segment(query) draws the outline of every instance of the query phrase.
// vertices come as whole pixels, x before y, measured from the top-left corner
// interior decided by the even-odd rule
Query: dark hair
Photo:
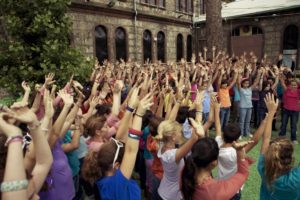
[[[218,145],[214,139],[210,138],[203,138],[199,140],[193,145],[191,152],[192,152],[191,155],[187,158],[186,163],[183,169],[182,174],[182,186],[181,188],[183,196],[185,200],[192,200],[196,185],[196,180],[195,178],[197,169],[206,167],[212,162],[216,160],[217,160],[219,153],[219,149]]]
[[[142,119],[142,131],[147,125],[148,127],[149,121],[152,117],[153,115],[153,113],[149,110],[147,110]]]
[[[196,114],[196,110],[195,109],[189,110],[190,108],[187,106],[181,106],[178,111],[176,118],[176,121],[181,124],[183,124],[187,118],[195,118]]]
[[[230,143],[237,140],[240,136],[241,135],[241,131],[238,125],[239,124],[228,124],[228,125],[224,127],[223,134],[223,139],[225,143]]]
[[[117,146],[113,140],[109,140],[111,141],[104,143],[99,151],[100,152],[91,152],[85,157],[82,168],[82,174],[84,179],[92,184],[96,182],[99,179],[101,179],[106,176],[106,174],[112,167],[113,161],[117,150]],[[121,163],[124,153],[125,149],[125,144],[123,144],[124,146],[120,148],[118,156],[116,162],[117,162]]]
[[[241,85],[243,85],[247,80],[250,84],[250,80],[248,79],[244,79],[243,81],[242,79]]]
[[[221,85],[226,84],[228,84],[228,81],[226,80],[222,80],[221,83]]]
[[[99,116],[109,115],[111,112],[111,105],[110,105],[104,104],[106,105],[97,105],[96,108],[97,112],[96,115]]]
[[[158,134],[157,130],[159,125],[163,120],[163,118],[158,118],[160,117],[152,116],[154,117],[150,118],[149,123],[149,130],[152,137],[154,137]]]

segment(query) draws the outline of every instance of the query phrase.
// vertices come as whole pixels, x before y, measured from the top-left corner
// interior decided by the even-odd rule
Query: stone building
[[[77,47],[86,55],[91,56],[96,56],[101,63],[105,58],[113,62],[120,59],[126,60],[129,58],[140,62],[144,62],[148,59],[153,62],[160,60],[164,62],[178,60],[182,58],[190,59],[192,54],[192,35],[193,15],[199,15],[200,9],[199,0],[108,0],[73,0],[70,6],[69,15],[73,22],[73,35],[72,42]]]
[[[223,46],[225,50],[236,55],[240,55],[245,51],[254,51],[260,59],[264,53],[267,54],[268,58],[274,61],[278,58],[279,53],[283,53],[286,60],[289,61],[294,60],[298,70],[300,69],[300,0],[244,0],[242,1],[237,1],[223,5],[222,9],[223,27],[223,36],[224,34]],[[197,53],[202,50],[206,43],[205,28],[205,12],[203,12],[194,18],[194,47]]]

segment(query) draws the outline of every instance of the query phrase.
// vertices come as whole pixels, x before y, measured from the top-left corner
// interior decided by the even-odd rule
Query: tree
[[[206,2],[206,30],[207,46],[209,50],[208,53],[208,57],[211,57],[211,50],[213,46],[216,46],[218,50],[224,49],[223,48],[223,36],[222,19],[221,15],[222,1],[220,0],[209,0],[207,1]]]
[[[9,89],[14,94],[18,92],[20,81],[25,80],[31,83],[42,82],[45,74],[49,72],[55,73],[59,84],[60,85],[68,80],[73,72],[78,79],[82,80],[87,77],[90,71],[89,62],[75,49],[70,47],[71,23],[66,13],[71,0],[0,0],[0,33],[3,37],[0,37],[0,87],[4,87]]]

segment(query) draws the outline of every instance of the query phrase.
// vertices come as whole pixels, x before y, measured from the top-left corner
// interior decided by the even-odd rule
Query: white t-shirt
[[[218,179],[223,180],[227,179],[236,174],[237,172],[237,155],[236,150],[232,147],[219,147],[222,146],[224,142],[221,136],[217,136],[215,139],[218,144],[219,148],[220,148],[219,152],[218,161]]]
[[[183,199],[182,196],[181,192],[179,188],[179,184],[181,172],[184,166],[184,161],[182,158],[178,164],[176,163],[175,158],[177,149],[173,149],[165,151],[162,155],[161,150],[162,146],[161,146],[157,154],[158,158],[160,158],[164,171],[163,177],[161,181],[160,185],[158,189],[158,192],[161,198],[165,200],[179,200]]]

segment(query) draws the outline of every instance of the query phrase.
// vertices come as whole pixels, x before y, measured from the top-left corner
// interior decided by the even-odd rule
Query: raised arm
[[[265,130],[266,125],[266,121],[267,117],[265,117],[265,118],[261,123],[259,127],[255,132],[253,135],[252,141],[254,142],[252,143],[250,143],[246,146],[245,147],[246,154],[247,153],[251,150],[257,145],[263,134]]]
[[[136,88],[131,89],[133,90],[127,105],[125,113],[120,123],[120,125],[117,131],[116,135],[116,139],[126,142],[127,140],[127,135],[131,118],[134,111],[138,105],[139,101],[138,96],[139,90],[140,89]]]
[[[236,70],[233,78],[233,79],[229,85],[229,89],[231,89],[236,83],[238,75],[237,71]]]
[[[56,142],[60,137],[61,130],[66,119],[68,113],[73,103],[73,97],[69,94],[64,91],[60,90],[58,94],[63,100],[64,102],[64,106],[59,116],[55,122],[49,136],[48,137],[48,141],[50,145],[51,149],[55,144]]]
[[[274,95],[269,93],[268,93],[265,99],[265,102],[268,110],[268,114],[266,118],[265,132],[263,137],[262,144],[260,152],[260,154],[265,154],[269,146],[270,141],[272,132],[272,122],[278,106],[278,98],[275,102],[274,97]]]
[[[262,75],[261,71],[258,71],[257,77],[256,78],[254,82],[251,87],[252,89],[256,88],[259,83],[260,79]]]
[[[135,165],[137,153],[138,152],[139,144],[140,134],[136,134],[137,132],[141,133],[142,119],[142,117],[145,113],[151,106],[152,104],[153,98],[151,94],[147,94],[140,102],[135,116],[134,116],[132,124],[132,129],[135,131],[129,131],[128,136],[126,143],[124,156],[121,164],[120,169],[123,175],[128,179],[130,179]]]
[[[79,116],[76,116],[75,122],[75,126],[73,130],[73,133],[71,142],[69,143],[62,144],[62,148],[65,153],[73,151],[79,148],[80,142],[81,130],[80,128],[81,124],[81,120]]]
[[[23,88],[25,92],[22,100],[23,102],[27,102],[28,104],[29,97],[31,90],[30,86],[24,81],[22,83],[22,88]]]
[[[198,140],[199,139],[204,137],[205,136],[205,132],[203,128],[202,123],[194,120],[195,119],[189,118],[189,122],[190,121],[193,128],[193,132],[191,138],[178,149],[177,149],[176,153],[175,158],[176,163],[179,163],[182,158],[187,155],[189,151],[190,151],[192,147]]]
[[[4,119],[8,116],[4,113],[0,113],[0,129],[2,133],[6,135],[6,137],[14,137],[14,140],[10,139],[10,142],[8,142],[8,148],[5,168],[3,182],[1,183],[1,187],[6,186],[5,192],[2,188],[2,200],[12,200],[10,199],[26,200],[28,199],[27,194],[27,188],[28,182],[27,182],[25,170],[23,161],[22,142],[22,134],[21,130],[17,127],[10,124]],[[22,186],[17,190],[9,187],[15,185]],[[22,181],[23,184],[18,183],[17,181]]]

